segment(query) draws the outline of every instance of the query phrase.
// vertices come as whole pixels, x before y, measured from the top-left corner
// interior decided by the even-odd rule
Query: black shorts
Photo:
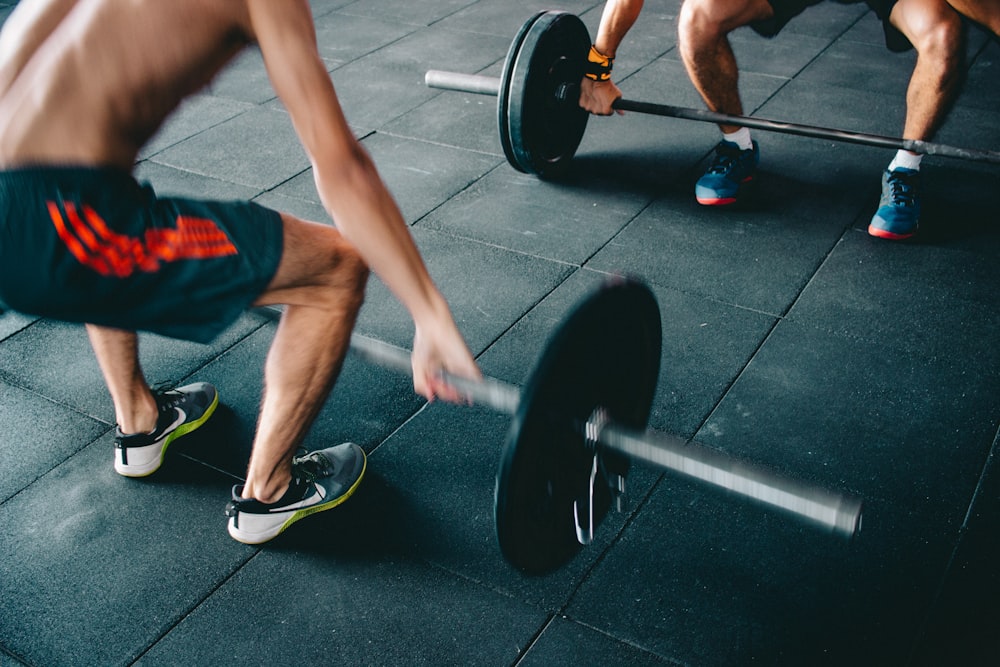
[[[771,18],[762,21],[751,23],[751,27],[759,34],[766,37],[772,37],[778,34],[789,21],[809,7],[820,3],[823,0],[768,0],[774,14]],[[867,5],[873,10],[882,22],[886,45],[891,51],[900,52],[910,50],[912,46],[907,38],[890,23],[889,18],[891,11],[897,0],[864,0]],[[843,4],[854,4],[863,0],[837,0]]]
[[[242,314],[266,288],[276,272],[283,250],[282,222],[279,213],[250,202],[219,202],[157,197],[149,185],[141,185],[126,171],[112,168],[42,167],[0,171],[0,303],[14,310],[43,317],[153,333],[205,343],[211,341]]]

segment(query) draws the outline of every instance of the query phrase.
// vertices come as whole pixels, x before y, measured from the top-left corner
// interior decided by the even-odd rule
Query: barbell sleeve
[[[861,527],[861,501],[787,479],[765,469],[740,462],[722,453],[675,436],[649,431],[638,433],[611,422],[598,425],[595,440],[602,446],[635,459],[694,478],[751,499],[792,513],[846,537],[854,536]],[[475,403],[483,404],[505,414],[514,415],[520,402],[520,390],[514,386],[489,377],[476,381],[445,373],[443,378]],[[351,338],[351,350],[369,361],[412,377],[411,355],[406,350],[369,337],[353,334]]]
[[[902,149],[916,153],[991,163],[1000,165],[1000,152],[978,149],[957,147],[934,142],[906,139],[747,116],[727,114],[706,110],[637,101],[620,98],[611,106],[618,110],[718,124],[726,124],[786,134],[892,149]],[[464,74],[430,69],[425,75],[425,84],[429,87],[473,94],[498,96],[502,79],[481,75]],[[575,103],[579,96],[578,84],[570,83],[558,86],[554,96],[564,104]]]
[[[495,96],[499,95],[501,82],[500,78],[481,75],[467,74],[437,70],[430,70],[425,73],[425,85],[432,88]]]
[[[860,500],[782,477],[766,469],[741,462],[715,450],[675,436],[648,431],[639,434],[610,422],[599,429],[598,440],[602,445],[636,460],[643,461],[700,480],[742,496],[786,511],[825,527],[835,533],[850,538],[860,532],[862,504]]]

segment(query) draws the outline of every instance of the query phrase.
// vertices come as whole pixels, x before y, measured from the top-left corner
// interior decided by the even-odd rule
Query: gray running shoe
[[[123,476],[134,477],[148,476],[160,468],[167,448],[174,440],[195,430],[207,421],[218,405],[218,395],[214,387],[207,383],[196,383],[173,389],[154,389],[153,393],[159,409],[157,425],[151,434],[123,434],[116,425],[114,466],[116,471]]]
[[[242,498],[243,485],[233,486],[231,502],[226,507],[229,534],[238,541],[249,544],[259,544],[274,538],[295,522],[312,514],[336,507],[348,499],[358,487],[366,469],[366,458],[364,450],[353,442],[339,445],[293,458],[293,479],[283,497],[274,503],[263,503],[251,498]]]

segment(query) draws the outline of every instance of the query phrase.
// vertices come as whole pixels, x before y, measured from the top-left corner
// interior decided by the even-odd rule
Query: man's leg
[[[155,428],[158,414],[157,406],[153,395],[143,375],[139,360],[137,336],[134,332],[87,325],[87,332],[113,402],[119,429],[125,433],[147,433]]]
[[[728,39],[728,33],[739,27],[770,17],[773,12],[767,0],[751,0],[743,2],[726,2],[718,0],[687,0],[683,3],[678,19],[678,44],[685,67],[693,84],[710,110],[733,115],[743,115],[743,110],[738,88],[738,69],[736,60]],[[737,131],[737,126],[721,125],[723,132]]]
[[[88,334],[114,404],[117,424],[115,441],[114,466],[119,474],[132,477],[142,477],[153,473],[161,466],[166,450],[174,440],[200,427],[213,413],[218,401],[215,389],[206,383],[196,383],[175,389],[152,391],[144,378],[138,355],[138,340],[135,332],[87,325]]]
[[[682,5],[678,21],[678,43],[682,58],[691,81],[710,110],[733,115],[743,115],[743,109],[738,87],[738,66],[728,38],[729,32],[741,26],[771,18],[774,13],[768,0],[750,0],[739,2],[727,2],[719,0],[686,0]],[[715,160],[695,185],[696,200],[703,205],[728,205],[736,202],[742,185],[752,180],[759,157],[756,144],[752,141],[748,129],[722,123],[723,141],[717,146]]]
[[[278,270],[267,290],[257,301],[258,305],[285,304],[285,308],[265,364],[264,395],[246,480],[239,492],[239,497],[273,504],[284,496],[293,480],[292,458],[330,392],[342,366],[350,341],[350,335],[363,300],[369,270],[357,251],[331,226],[303,221],[284,214],[284,250]]]
[[[954,9],[968,18],[982,25],[996,35],[1000,37],[1000,0],[947,0]]]
[[[908,86],[906,98],[906,118],[903,131],[904,139],[930,140],[945,118],[956,91],[963,52],[963,26],[960,16],[943,0],[898,0],[890,15],[891,23],[910,40],[917,52],[917,60]],[[900,150],[883,175],[883,191],[879,206],[869,226],[869,234],[899,241],[913,236],[918,229],[920,212],[919,189],[919,171],[921,159],[919,155]]]

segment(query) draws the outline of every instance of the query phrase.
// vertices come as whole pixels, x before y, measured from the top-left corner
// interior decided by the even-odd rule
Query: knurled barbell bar
[[[501,552],[510,563],[527,573],[544,573],[561,566],[592,540],[595,528],[624,491],[625,477],[632,459],[684,475],[787,512],[841,536],[852,537],[861,529],[861,503],[858,499],[788,479],[762,467],[737,461],[721,452],[679,437],[645,430],[658,380],[661,350],[661,324],[659,307],[649,288],[634,279],[615,278],[582,300],[558,327],[543,350],[523,389],[487,377],[479,382],[448,375],[444,378],[472,401],[513,416],[501,459],[495,490],[495,522]],[[403,349],[355,333],[351,340],[351,351],[373,363],[412,375],[410,354]]]
[[[511,43],[500,78],[433,70],[426,72],[425,82],[429,87],[498,97],[497,118],[501,145],[510,164],[520,171],[545,177],[557,176],[565,168],[580,144],[590,114],[578,105],[579,86],[591,41],[585,24],[576,15],[558,11],[543,11],[526,21]],[[682,107],[620,99],[613,104],[614,109],[720,124],[726,124],[801,136],[894,149],[903,149],[918,153],[1000,164],[1000,152],[952,146],[938,143],[890,137]]]

